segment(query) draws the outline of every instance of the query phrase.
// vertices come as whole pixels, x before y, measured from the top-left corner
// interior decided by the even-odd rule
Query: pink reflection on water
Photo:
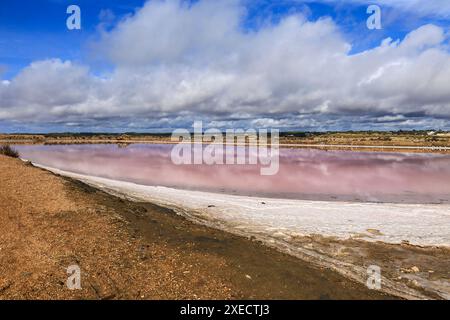
[[[21,146],[17,147],[23,157],[37,163],[68,171],[149,185],[156,185],[180,188],[240,194],[305,199],[368,201],[427,203],[450,203],[450,155],[433,154],[373,153],[365,152],[329,151],[306,149],[280,149],[280,168],[278,174],[273,176],[260,176],[260,166],[244,165],[174,165],[170,158],[171,145],[132,145],[120,148],[116,145],[54,145],[52,146]]]

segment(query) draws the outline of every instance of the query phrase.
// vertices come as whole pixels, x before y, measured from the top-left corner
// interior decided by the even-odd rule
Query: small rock
[[[367,232],[374,235],[384,235],[379,231],[381,230],[373,229],[366,229]]]
[[[246,278],[250,280],[253,278],[249,275],[245,275]]]
[[[405,273],[416,273],[420,272],[420,269],[416,266],[414,266],[410,268],[404,268],[400,269],[400,272]]]

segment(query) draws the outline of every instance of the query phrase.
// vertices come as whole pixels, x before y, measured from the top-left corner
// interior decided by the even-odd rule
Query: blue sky
[[[88,72],[91,77],[104,78],[110,74],[124,69],[129,60],[111,58],[96,50],[98,43],[103,47],[110,39],[115,39],[119,25],[128,25],[126,18],[135,17],[145,4],[144,0],[121,1],[117,0],[40,0],[1,0],[0,5],[0,80],[10,82],[32,63],[54,59],[89,68]],[[397,5],[387,5],[385,1],[379,1],[382,12],[382,30],[370,30],[365,27],[368,16],[366,12],[367,6],[378,2],[354,0],[346,1],[320,0],[315,1],[285,0],[274,1],[266,0],[248,0],[238,1],[230,0],[246,11],[238,21],[241,34],[261,33],[268,25],[277,26],[288,17],[299,14],[314,23],[329,16],[337,28],[336,33],[347,43],[352,45],[348,55],[355,55],[378,47],[383,39],[389,38],[403,40],[407,34],[425,25],[431,24],[441,29],[444,34],[448,34],[450,23],[448,5],[440,11],[423,1],[413,8],[403,5],[404,1],[400,0]],[[6,115],[2,120],[0,112],[0,130],[38,130],[43,127],[52,130],[98,130],[102,129],[115,130],[143,130],[163,126],[169,118],[178,119],[182,113],[178,110],[172,114],[165,110],[156,116],[158,121],[147,126],[141,124],[136,125],[135,121],[116,115],[112,119],[105,115],[106,120],[116,124],[111,126],[99,121],[96,125],[80,126],[70,126],[62,120],[50,117],[39,122],[34,122],[23,118]],[[238,112],[234,110],[222,119],[218,113],[206,118],[210,121],[229,123],[233,119],[239,118],[246,126],[258,120],[268,120],[274,112],[265,112],[252,117],[251,112]],[[67,16],[66,9],[69,4],[76,4],[80,6],[82,14],[82,31],[68,31],[65,24]],[[447,104],[443,106],[430,103],[437,111],[430,117],[426,116],[417,124],[418,128],[434,125],[447,126],[446,113]],[[329,118],[321,113],[316,120],[335,119],[338,112],[342,112],[342,119],[358,117],[358,112],[343,113],[344,107],[339,105]],[[393,112],[379,111],[380,117],[408,117],[409,112]],[[343,120],[335,122],[330,129],[355,129]],[[292,114],[293,110],[285,111],[280,106],[280,111],[274,115],[275,123],[281,124],[282,115]],[[439,46],[445,52],[448,41],[447,37]],[[83,112],[77,111],[80,119],[88,113],[83,105]],[[156,68],[153,60],[145,66],[152,70]],[[314,125],[305,127],[300,124],[297,129],[313,129]],[[323,97],[321,104],[329,103],[330,97]],[[374,128],[380,128],[377,124],[379,119],[373,119]],[[418,107],[409,113],[424,112]],[[310,113],[302,111],[294,114],[298,116]],[[146,110],[153,111],[160,108],[151,106]],[[404,128],[408,129],[411,122],[406,121]],[[76,118],[71,104],[71,117]],[[191,5],[196,6],[200,1],[193,1]],[[367,120],[363,120],[360,127],[365,126]],[[328,126],[321,126],[317,129],[325,130]],[[392,129],[389,124],[381,129]],[[186,108],[191,108],[190,104],[186,102]],[[294,128],[289,123],[288,128]],[[176,66],[171,62],[170,67]],[[99,119],[103,116],[96,114]]]
[[[7,69],[2,79],[11,79],[23,68],[33,61],[51,58],[87,61],[91,62],[87,46],[89,42],[97,36],[99,24],[102,22],[101,15],[102,10],[109,10],[115,15],[114,22],[134,12],[144,4],[146,0],[76,0],[1,0],[0,5],[0,63]],[[246,0],[245,4],[248,11],[247,17],[242,23],[242,28],[249,30],[256,29],[268,21],[275,23],[285,16],[294,12],[306,13],[310,19],[316,20],[326,16],[332,17],[345,33],[346,37],[353,45],[353,54],[378,45],[382,39],[389,37],[396,39],[401,39],[409,32],[424,24],[432,23],[448,27],[450,20],[432,16],[422,16],[412,13],[405,13],[387,6],[383,7],[383,30],[369,30],[364,27],[368,15],[366,11],[368,5],[377,1],[367,1],[367,5],[350,3],[340,4],[293,0]],[[65,11],[69,4],[78,4],[82,10],[82,31],[68,31],[64,23],[67,17]]]
[[[2,77],[7,79],[13,77],[24,67],[33,61],[57,57],[63,59],[82,60],[87,58],[86,45],[91,38],[96,36],[98,26],[101,22],[100,16],[101,10],[110,9],[119,17],[133,12],[138,7],[143,5],[144,1],[98,0],[94,1],[86,0],[75,1],[69,0],[1,0],[0,5],[0,63],[7,66],[7,73]],[[66,13],[67,5],[78,4],[82,10],[82,31],[69,31],[66,27],[66,20],[68,16]]]

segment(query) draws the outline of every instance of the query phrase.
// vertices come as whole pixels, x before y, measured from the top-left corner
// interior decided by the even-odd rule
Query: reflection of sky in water
[[[378,153],[339,151],[328,151],[309,149],[280,149],[280,168],[278,174],[273,176],[260,176],[260,166],[244,165],[173,165],[170,158],[171,145],[131,145],[121,148],[116,145],[58,145],[48,146],[17,146],[23,157],[38,163],[63,170],[150,185],[159,185],[172,187],[254,195],[258,195],[306,199],[379,201],[398,202],[450,202],[450,155],[428,154]]]

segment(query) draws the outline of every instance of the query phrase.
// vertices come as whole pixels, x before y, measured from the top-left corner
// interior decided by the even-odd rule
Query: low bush
[[[9,145],[2,145],[4,146],[0,146],[0,154],[3,155],[10,157],[17,158],[19,158],[19,152],[15,149],[13,148]]]

